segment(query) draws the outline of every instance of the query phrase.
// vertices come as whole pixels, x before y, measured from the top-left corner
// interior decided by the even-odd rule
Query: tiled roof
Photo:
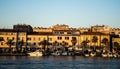
[[[81,35],[110,35],[108,34],[107,34],[99,32],[83,32],[85,33],[81,33]]]
[[[11,29],[0,29],[0,32],[18,32],[17,30]],[[19,32],[25,32],[26,31],[19,30]]]

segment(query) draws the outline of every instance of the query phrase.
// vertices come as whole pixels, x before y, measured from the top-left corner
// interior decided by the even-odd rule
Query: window
[[[31,40],[31,38],[27,38],[27,40]]]
[[[36,43],[33,43],[33,45],[36,45]]]
[[[62,40],[62,37],[58,37],[58,40]]]
[[[65,40],[69,40],[69,37],[65,37]]]
[[[13,40],[16,38],[12,37],[12,41]]]
[[[60,34],[64,34],[64,32],[60,32]]]
[[[1,42],[1,45],[3,45],[3,42]]]
[[[52,38],[48,38],[49,41],[52,41]]]

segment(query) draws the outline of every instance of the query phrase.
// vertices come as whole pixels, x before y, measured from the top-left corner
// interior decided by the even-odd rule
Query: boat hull
[[[42,52],[31,52],[27,54],[30,56],[42,56],[43,55]]]

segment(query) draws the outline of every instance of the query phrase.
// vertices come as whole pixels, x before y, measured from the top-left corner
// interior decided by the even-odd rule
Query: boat
[[[50,54],[54,56],[59,56],[61,54],[57,51]]]
[[[84,53],[85,58],[86,57],[90,56],[90,54],[88,53]]]
[[[42,56],[43,54],[41,51],[37,50],[36,51],[27,53],[29,56]]]
[[[90,56],[94,57],[92,56],[96,56],[96,53],[95,52],[91,52],[90,55]]]
[[[108,54],[108,57],[113,57],[113,55],[110,51]]]
[[[90,54],[85,54],[85,57],[88,57],[89,55]]]
[[[63,56],[67,56],[67,52],[63,52],[62,55]]]
[[[113,57],[116,57],[114,58],[118,57],[118,54],[117,53],[113,53]]]
[[[103,57],[107,57],[108,56],[107,53],[102,53],[101,56]]]

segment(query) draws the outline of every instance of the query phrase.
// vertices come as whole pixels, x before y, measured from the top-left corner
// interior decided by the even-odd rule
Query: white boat
[[[103,57],[107,57],[108,56],[107,53],[102,53],[101,56]]]
[[[113,55],[110,51],[108,54],[108,57],[113,57]]]
[[[67,52],[63,52],[62,54],[63,56],[67,56]]]
[[[61,54],[57,51],[50,54],[54,56],[59,56]]]
[[[85,58],[86,57],[90,56],[90,54],[84,54]]]
[[[113,55],[115,58],[119,55],[117,53],[113,53]]]
[[[96,56],[96,53],[95,52],[91,52],[90,55],[92,56]]]
[[[26,53],[30,56],[42,56],[43,54],[41,51],[37,50],[34,52],[32,52]]]

